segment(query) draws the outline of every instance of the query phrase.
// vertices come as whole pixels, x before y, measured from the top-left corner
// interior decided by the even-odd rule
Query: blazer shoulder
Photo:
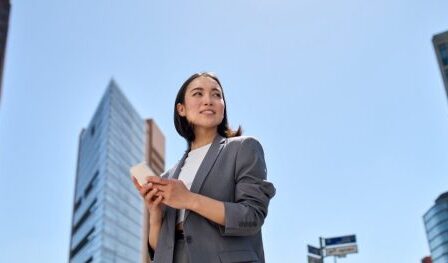
[[[227,142],[225,148],[227,152],[232,152],[237,154],[238,156],[239,154],[246,155],[252,155],[256,153],[259,153],[264,156],[264,151],[262,146],[258,139],[252,136],[237,136],[239,137],[235,137],[227,138]]]
[[[255,149],[263,151],[263,148],[260,142],[256,137],[252,136],[240,136],[236,137],[232,137],[227,139],[228,140],[227,143],[230,147],[231,144],[234,148],[241,149],[241,147],[245,147],[244,148],[248,147],[252,149]]]
[[[235,137],[227,138],[228,143],[241,144],[261,144],[257,138],[253,136],[237,136],[239,137]]]

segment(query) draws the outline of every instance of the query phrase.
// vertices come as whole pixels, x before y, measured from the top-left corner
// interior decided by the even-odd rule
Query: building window
[[[90,183],[86,189],[85,190],[85,194],[84,192],[85,197],[87,197],[93,188],[93,185],[91,184]]]
[[[75,212],[80,206],[82,201],[80,197],[76,202],[74,208]]]
[[[92,211],[93,206],[96,204],[97,200],[96,198],[91,204],[84,214],[81,217],[75,225],[73,226],[72,233],[75,233],[82,225],[88,218],[90,215]]]
[[[91,237],[91,236],[94,232],[95,231],[95,227],[93,227],[86,235],[78,244],[75,248],[70,251],[70,258],[73,258],[86,244],[90,241]]]
[[[93,125],[90,130],[91,137],[92,136],[94,136],[95,132],[95,126]]]
[[[97,181],[98,175],[99,175],[99,171],[97,170],[92,178],[89,183],[87,187],[84,192],[84,197],[87,197],[90,192],[91,192]]]

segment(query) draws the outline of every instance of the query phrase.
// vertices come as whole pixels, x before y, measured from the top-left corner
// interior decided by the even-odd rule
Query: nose
[[[204,105],[210,105],[214,104],[212,102],[212,98],[210,94],[208,94],[203,97],[204,99]]]

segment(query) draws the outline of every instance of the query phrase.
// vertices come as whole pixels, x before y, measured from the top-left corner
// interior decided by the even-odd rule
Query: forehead
[[[195,88],[212,89],[217,89],[221,90],[221,88],[217,81],[210,77],[205,76],[201,76],[195,79],[188,85],[187,90],[191,90]]]

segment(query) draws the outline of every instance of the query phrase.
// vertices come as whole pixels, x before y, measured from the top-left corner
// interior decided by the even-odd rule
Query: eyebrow
[[[190,93],[196,91],[194,90],[198,90],[202,91],[205,89],[201,87],[196,87],[194,88],[190,91]],[[211,91],[219,91],[221,94],[221,90],[215,87],[211,89],[213,90]]]

